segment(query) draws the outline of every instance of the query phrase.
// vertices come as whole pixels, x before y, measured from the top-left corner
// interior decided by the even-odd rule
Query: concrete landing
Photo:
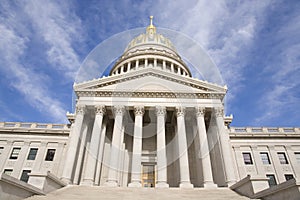
[[[168,199],[177,200],[206,200],[244,200],[250,199],[239,195],[233,191],[228,188],[206,189],[201,188],[187,189],[172,188],[166,189],[144,188],[114,188],[94,186],[93,187],[87,186],[68,186],[48,194],[45,196],[35,196],[25,199],[28,200],[81,200],[147,200],[164,200]]]

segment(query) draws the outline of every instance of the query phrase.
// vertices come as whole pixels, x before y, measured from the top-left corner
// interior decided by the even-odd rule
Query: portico
[[[76,107],[75,120],[72,126],[67,153],[67,159],[62,176],[68,183],[86,185],[102,185],[114,187],[157,187],[161,188],[176,187],[186,188],[201,187],[212,187],[229,185],[235,182],[235,175],[232,170],[232,158],[228,133],[225,126],[223,110],[223,100],[227,90],[226,86],[221,86],[192,78],[190,71],[179,55],[169,39],[156,33],[156,29],[152,23],[147,28],[145,33],[133,39],[129,44],[124,53],[111,69],[109,76],[73,85],[78,99]]]

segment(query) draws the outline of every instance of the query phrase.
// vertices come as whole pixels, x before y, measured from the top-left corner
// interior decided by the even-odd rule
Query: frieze
[[[272,172],[273,170],[272,166],[264,166],[264,170],[267,172]]]
[[[13,167],[15,165],[15,161],[8,161],[7,164],[8,167]]]
[[[33,166],[33,162],[26,162],[25,165],[25,167],[32,167]]]
[[[284,172],[290,172],[291,170],[290,171],[290,166],[283,166],[282,169]]]
[[[80,91],[82,92],[77,92],[78,96],[81,97],[83,96],[88,97],[124,97],[151,98],[179,98],[198,99],[223,99],[224,95],[225,94],[215,93],[182,93],[162,92],[124,92],[118,91],[120,92],[114,91]]]

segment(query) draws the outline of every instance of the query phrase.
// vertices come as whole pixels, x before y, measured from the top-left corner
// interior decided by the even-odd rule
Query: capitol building
[[[62,199],[127,199],[127,195],[132,194],[131,198],[144,199],[150,198],[159,199],[197,199],[251,199],[300,199],[300,128],[278,127],[230,127],[233,117],[224,115],[224,101],[228,87],[194,78],[189,66],[185,63],[170,40],[156,30],[151,18],[150,24],[143,33],[132,39],[123,53],[110,69],[109,76],[74,84],[74,91],[77,97],[75,113],[66,113],[70,124],[52,124],[9,122],[0,122],[0,199]],[[109,198],[122,193],[118,198]]]

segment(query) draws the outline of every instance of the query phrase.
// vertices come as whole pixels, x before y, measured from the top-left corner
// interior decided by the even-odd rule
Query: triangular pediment
[[[226,92],[226,88],[218,85],[213,84],[193,78],[171,73],[156,69],[150,68],[146,68],[144,69],[138,70],[119,75],[110,76],[74,85],[74,89],[77,94],[82,94],[88,92],[98,92],[96,93],[103,92],[140,92],[157,93],[196,94],[202,93],[203,94],[219,94],[224,96]]]

